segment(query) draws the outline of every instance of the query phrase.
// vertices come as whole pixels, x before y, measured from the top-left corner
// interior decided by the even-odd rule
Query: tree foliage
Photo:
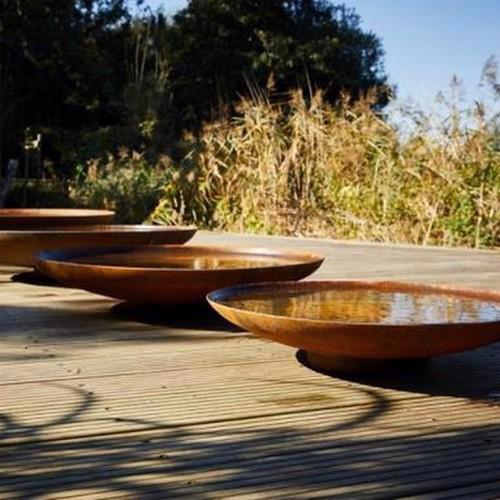
[[[119,0],[0,0],[0,164],[22,156],[22,146],[28,133],[42,133],[44,153],[57,167],[72,168],[81,158],[104,155],[122,145],[157,154],[169,150],[185,130],[197,132],[203,122],[209,121],[231,107],[241,97],[266,86],[278,100],[282,94],[298,87],[308,90],[320,88],[331,103],[344,91],[356,98],[372,87],[385,88],[386,80],[382,65],[383,52],[378,37],[360,29],[359,18],[353,10],[321,0],[191,0],[185,8],[170,19],[142,7],[132,15],[129,1]]]
[[[125,75],[125,69],[117,56],[121,55],[129,17],[124,0],[2,0],[0,12],[0,126],[7,149],[3,155],[4,161],[7,155],[19,156],[18,148],[22,145],[26,129],[43,133],[46,147],[61,155],[65,147],[65,139],[75,133],[120,121],[120,103],[116,100]]]
[[[171,29],[173,80],[176,106],[183,114],[181,121],[191,118],[196,126],[203,120],[211,120],[214,111],[248,93],[252,86],[259,88],[270,84],[278,94],[298,87],[323,89],[328,100],[335,101],[343,90],[356,97],[371,88],[385,86],[386,80],[382,65],[383,51],[379,40],[374,34],[361,31],[359,16],[351,9],[322,0],[192,0],[187,7],[174,17]]]

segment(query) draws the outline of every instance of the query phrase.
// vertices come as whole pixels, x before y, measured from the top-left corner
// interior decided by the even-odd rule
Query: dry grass
[[[453,110],[431,131],[427,124],[431,121],[414,116],[413,133],[405,139],[372,109],[370,98],[352,105],[347,100],[337,107],[325,103],[320,93],[308,100],[296,91],[285,104],[271,104],[265,96],[242,101],[238,117],[207,127],[201,139],[187,157],[183,169],[171,173],[162,201],[153,214],[152,219],[171,222],[188,222],[223,230],[261,232],[270,234],[299,235],[422,244],[455,245],[475,247],[498,245],[500,240],[500,140],[479,106],[465,126],[457,110]]]

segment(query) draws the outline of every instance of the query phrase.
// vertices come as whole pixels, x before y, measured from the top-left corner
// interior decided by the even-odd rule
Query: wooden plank
[[[422,490],[426,481],[439,479],[443,475],[462,474],[468,481],[479,471],[494,477],[498,473],[497,462],[500,445],[498,419],[491,418],[489,426],[480,420],[461,426],[458,414],[454,426],[445,407],[442,424],[423,424],[417,436],[412,422],[425,421],[421,414],[415,414],[406,429],[404,408],[400,408],[401,416],[400,423],[391,426],[389,422],[381,426],[372,421],[369,433],[366,427],[351,421],[352,425],[341,427],[346,422],[332,419],[332,412],[322,412],[314,418],[310,415],[303,420],[297,415],[287,417],[258,418],[253,422],[233,421],[224,425],[208,424],[186,428],[173,427],[162,431],[114,435],[104,434],[97,438],[54,442],[28,446],[22,451],[17,447],[3,448],[2,455],[9,464],[0,491],[10,491],[22,482],[24,488],[40,488],[39,476],[50,478],[52,482],[44,481],[43,487],[54,487],[59,483],[81,482],[84,475],[89,482],[104,474],[108,480],[112,475],[131,477],[131,470],[139,479],[163,473],[156,479],[166,486],[182,480],[178,478],[187,476],[199,484],[203,478],[216,493],[218,485],[224,484],[224,491],[233,490],[240,492],[246,489],[241,483],[254,482],[253,489],[286,488],[282,483],[290,469],[323,481],[322,489],[333,479],[340,492],[345,483],[368,490],[381,484],[382,472],[393,479],[398,474],[406,477],[402,485],[407,493],[412,491],[414,476],[423,471],[418,481]],[[294,485],[307,490],[312,494],[312,484]],[[33,468],[25,469],[26,459]]]

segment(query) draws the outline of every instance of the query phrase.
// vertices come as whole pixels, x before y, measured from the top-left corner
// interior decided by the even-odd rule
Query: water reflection
[[[120,255],[113,255],[100,255],[96,257],[85,257],[74,259],[77,262],[89,264],[115,266],[127,266],[153,268],[176,269],[208,270],[225,269],[242,269],[268,267],[290,264],[290,261],[278,258],[262,257],[257,256],[250,258],[224,257],[220,258],[214,257],[176,256],[168,257],[159,255],[135,256],[128,255],[125,261]]]
[[[251,293],[224,301],[232,307],[268,314],[308,319],[317,319],[343,322],[393,324],[432,324],[456,322],[481,322],[500,321],[500,304],[451,295],[396,292],[386,292],[370,289],[337,289],[337,290],[305,291],[280,291],[278,296],[276,290]]]

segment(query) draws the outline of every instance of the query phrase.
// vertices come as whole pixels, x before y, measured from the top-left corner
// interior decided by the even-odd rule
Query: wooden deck
[[[13,499],[94,498],[206,498],[233,497],[249,499],[342,497],[351,498],[500,498],[500,344],[468,353],[436,359],[430,372],[420,377],[355,379],[323,377],[299,364],[292,349],[267,342],[235,329],[205,310],[165,309],[156,315],[77,290],[30,285],[10,279],[16,269],[1,268],[0,277],[0,498]],[[367,245],[308,240],[248,237],[203,233],[194,242],[220,242],[308,249],[327,254],[327,261],[314,278],[390,278],[459,284],[500,290],[500,254],[493,252]]]

